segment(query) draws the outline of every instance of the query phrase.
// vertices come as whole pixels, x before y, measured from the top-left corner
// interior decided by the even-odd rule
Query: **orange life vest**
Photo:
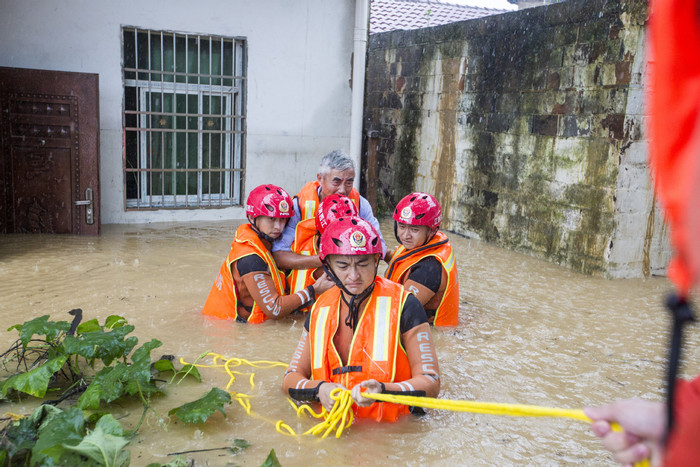
[[[343,384],[348,390],[365,380],[372,379],[385,383],[404,381],[411,378],[411,371],[407,356],[401,342],[400,322],[403,309],[408,294],[401,285],[380,277],[376,277],[373,291],[360,315],[352,340],[347,363],[343,363],[333,341],[339,325],[340,317],[341,290],[335,287],[322,294],[315,303],[310,316],[309,336],[311,353],[312,379]],[[371,406],[365,407],[352,406],[356,416],[361,417],[373,418],[378,421],[395,421],[400,415],[409,413],[409,407],[405,405],[381,402],[375,402]]]
[[[317,180],[306,184],[296,196],[300,212],[301,221],[296,225],[294,241],[291,246],[291,251],[298,254],[312,256],[318,254],[315,237],[317,231],[315,221],[319,203],[318,189],[320,184]],[[288,281],[290,288],[290,293],[292,294],[304,289],[315,282],[313,275],[316,269],[292,269],[289,274]],[[357,190],[353,189],[348,197],[353,201],[359,211],[360,196]],[[309,311],[308,307],[302,311]]]
[[[283,295],[286,286],[285,277],[277,268],[276,264],[270,252],[248,223],[238,228],[229,253],[222,265],[219,273],[211,289],[202,311],[203,314],[221,319],[236,319],[238,315],[238,288],[245,285],[235,283],[231,269],[236,261],[251,254],[256,254],[264,260],[272,276],[275,287],[279,295]],[[252,311],[248,318],[248,322],[257,324],[269,319],[255,302]]]
[[[440,263],[447,274],[447,283],[442,297],[436,309],[433,324],[437,326],[456,326],[458,322],[459,302],[459,287],[457,269],[453,251],[445,234],[438,231],[426,245],[408,251],[401,245],[394,254],[386,272],[386,277],[391,280],[402,284],[406,282],[410,268],[423,258],[434,256]]]
[[[295,239],[291,246],[291,250],[295,253],[307,256],[313,256],[318,255],[316,240],[316,233],[315,216],[314,218],[303,220],[298,223],[295,230]],[[304,289],[315,282],[313,275],[316,269],[292,269],[289,274],[288,279],[291,294],[292,294]],[[301,311],[308,311],[311,309],[307,307]]]
[[[305,184],[295,197],[297,199],[301,220],[315,219],[320,202],[318,194],[318,189],[321,184],[317,181],[312,181]],[[354,188],[353,188],[348,196],[355,204],[359,211],[360,196],[358,191]]]

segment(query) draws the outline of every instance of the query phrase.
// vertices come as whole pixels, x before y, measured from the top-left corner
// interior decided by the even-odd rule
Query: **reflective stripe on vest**
[[[389,360],[390,324],[391,314],[391,297],[383,296],[378,296],[376,302],[375,317],[373,343],[373,353],[372,358],[376,361],[385,361]]]
[[[316,201],[312,200],[306,200],[304,204],[303,212],[303,216],[302,220],[310,219],[311,218],[315,218],[316,212],[316,208],[317,204]]]
[[[449,274],[452,270],[455,264],[455,259],[454,254],[455,253],[451,252],[447,260],[446,262],[445,260],[444,267]]]
[[[314,354],[313,357],[313,369],[319,369],[323,367],[324,352],[323,349],[326,339],[325,335],[328,331],[327,323],[330,309],[329,305],[318,309],[318,316],[315,331],[314,341],[317,345],[311,349]]]
[[[290,286],[290,293],[295,293],[306,288],[309,277],[313,271],[313,269],[307,269],[303,270],[292,270],[292,274],[290,274],[290,279],[292,279],[292,282]],[[304,251],[300,253],[306,256],[310,256],[310,252]],[[315,281],[311,281],[312,284]]]

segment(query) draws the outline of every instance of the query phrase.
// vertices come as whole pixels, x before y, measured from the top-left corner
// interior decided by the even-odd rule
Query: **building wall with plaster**
[[[121,27],[126,26],[163,31],[245,38],[247,46],[247,86],[245,186],[246,193],[262,183],[276,183],[294,194],[306,182],[315,178],[320,158],[333,149],[350,150],[351,85],[355,0],[312,0],[251,2],[244,0],[205,0],[198,2],[180,0],[124,1],[94,0],[37,1],[3,0],[0,17],[0,66],[92,73],[99,73],[101,223],[131,223],[239,219],[246,217],[242,205],[220,209],[169,209],[138,211],[125,211],[124,194],[122,109],[123,103]]]

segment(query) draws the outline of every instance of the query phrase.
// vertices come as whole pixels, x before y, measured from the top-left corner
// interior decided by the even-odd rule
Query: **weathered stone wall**
[[[646,0],[573,0],[563,3],[420,30],[383,33],[371,36],[368,56],[365,131],[370,163],[376,176],[362,181],[372,192],[377,191],[380,212],[388,213],[400,198],[414,189],[435,194],[442,204],[445,217],[444,228],[542,257],[579,271],[615,277],[634,277],[664,272],[669,255],[667,235],[651,189],[647,168],[642,85],[648,68],[644,55],[644,30],[647,19]]]

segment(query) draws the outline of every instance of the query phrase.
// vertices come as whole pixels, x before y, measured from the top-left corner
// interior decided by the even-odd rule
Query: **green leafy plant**
[[[173,376],[170,383],[173,383],[176,378],[180,377],[179,383],[187,376],[191,376],[201,383],[201,376],[195,365],[190,364],[186,364],[179,370],[176,369],[171,359],[166,358],[162,358],[153,364],[154,368],[161,373],[166,372],[173,372]]]
[[[229,393],[218,388],[213,388],[211,391],[201,398],[195,401],[187,403],[179,407],[170,410],[169,415],[175,414],[181,421],[188,423],[202,423],[208,419],[215,411],[220,411],[225,417],[224,404],[231,404],[231,397]]]
[[[262,465],[261,463],[261,467],[281,467],[281,465],[278,459],[274,450],[273,448]]]
[[[125,448],[137,432],[150,406],[150,395],[162,392],[155,377],[160,372],[173,372],[169,384],[178,379],[178,383],[189,376],[201,383],[201,376],[193,364],[176,369],[171,357],[163,357],[155,362],[151,362],[151,352],[163,344],[155,338],[138,347],[138,338],[127,336],[135,329],[123,317],[109,316],[102,325],[95,319],[81,323],[82,310],[76,309],[70,312],[74,317],[72,323],[62,321],[52,322],[47,315],[8,328],[19,332],[19,338],[0,358],[0,365],[8,376],[0,382],[0,398],[4,400],[25,395],[43,398],[49,393],[59,395],[56,399],[46,401],[28,417],[9,422],[0,431],[0,465],[20,463],[28,465],[102,465],[119,467],[129,465],[130,453]],[[217,410],[225,415],[224,404],[232,402],[227,391],[215,388],[202,398],[172,410],[183,421],[189,423],[203,423]],[[144,408],[141,419],[132,431],[126,432],[111,414],[96,412],[119,398],[140,398]],[[64,411],[54,406],[68,399],[72,400],[71,406]],[[87,420],[83,411],[94,411]]]
[[[109,413],[100,417],[92,430],[87,429],[87,423],[81,410],[73,407],[65,411],[50,405],[41,405],[30,416],[11,423],[3,429],[2,440],[4,458],[12,465],[19,460],[28,461],[28,465],[82,465],[87,464],[120,467],[129,465],[130,453],[123,448],[129,443],[118,421]]]

